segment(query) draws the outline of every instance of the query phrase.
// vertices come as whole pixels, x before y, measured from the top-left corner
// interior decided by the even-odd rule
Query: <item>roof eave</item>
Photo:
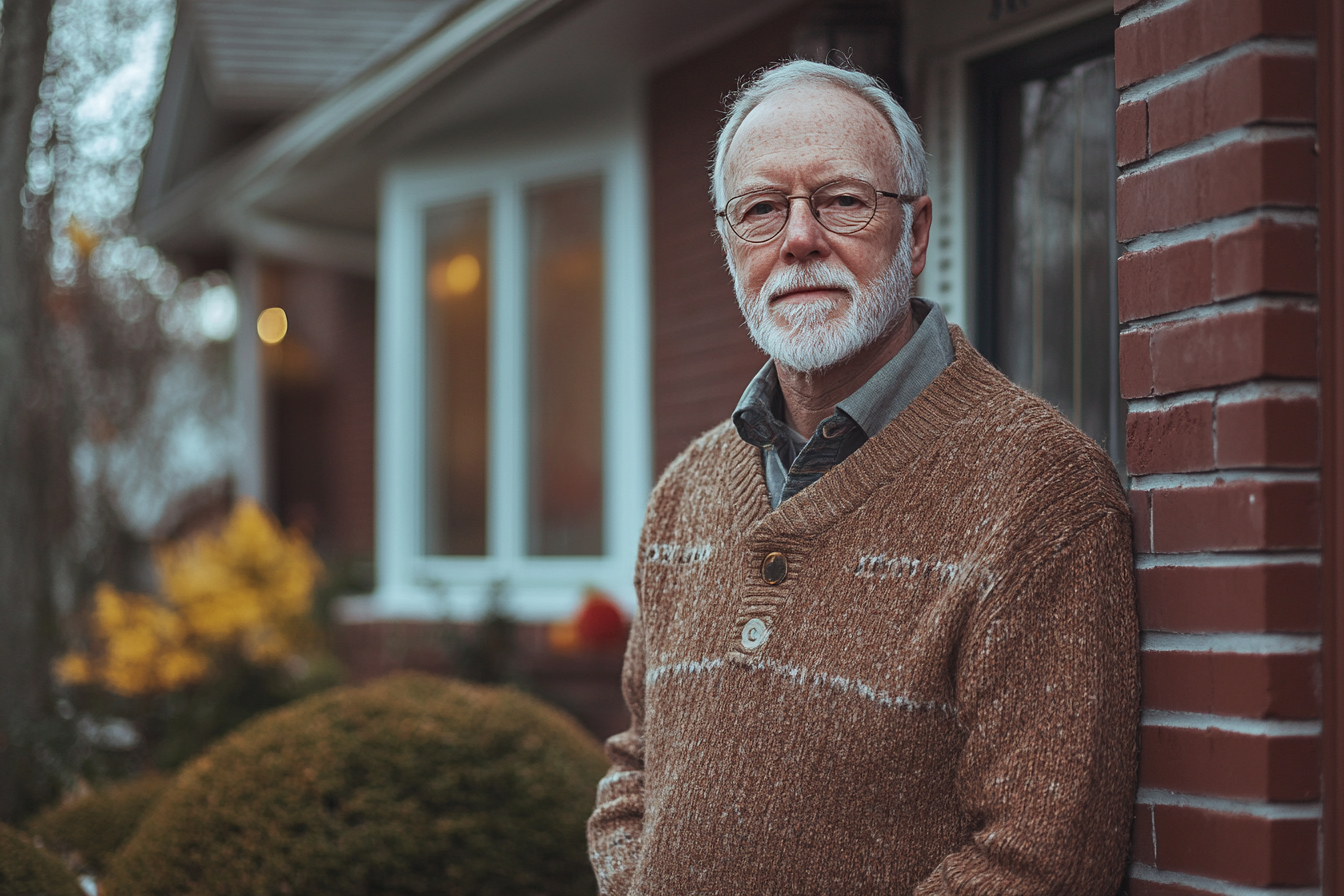
[[[230,205],[250,207],[262,199],[292,170],[314,154],[356,136],[384,121],[422,92],[511,33],[567,0],[480,0],[417,43],[270,131],[243,153],[220,198]]]
[[[309,158],[368,132],[440,80],[537,18],[575,0],[480,0],[462,9],[436,29],[271,130],[234,155],[219,161],[186,183],[156,198],[155,204],[136,217],[138,228],[145,239],[172,241],[172,235],[194,217],[197,225],[245,244],[252,242],[244,222],[256,222],[258,205],[297,167]],[[200,216],[203,209],[216,210],[202,223]]]

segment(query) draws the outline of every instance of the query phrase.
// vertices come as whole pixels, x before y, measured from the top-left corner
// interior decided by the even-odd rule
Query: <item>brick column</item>
[[[1127,441],[1135,513],[1140,616],[1144,632],[1144,707],[1140,780],[1130,887],[1135,896],[1256,893],[1319,885],[1321,803],[1319,383],[1317,377],[1317,259],[1314,1],[1310,0],[1115,0],[1123,19],[1116,33],[1117,123],[1117,234],[1128,250],[1118,263],[1121,387],[1129,406]]]

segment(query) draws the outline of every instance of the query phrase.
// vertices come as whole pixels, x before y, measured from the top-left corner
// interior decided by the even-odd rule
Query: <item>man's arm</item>
[[[957,796],[973,825],[968,844],[945,858],[916,889],[916,896],[999,896],[1006,893],[1111,896],[1119,885],[1129,840],[1137,765],[1138,687],[1138,630],[1134,604],[1131,537],[1127,515],[1112,512],[1060,544],[1021,583],[997,583],[971,620],[958,657],[956,690],[961,722],[968,734],[958,767]]]
[[[643,706],[645,669],[641,617],[637,615],[632,625],[622,673],[622,690],[631,715],[631,728],[614,736],[606,742],[606,752],[612,763],[611,770],[598,784],[596,808],[588,823],[589,856],[599,884],[600,892],[606,896],[623,896],[628,890],[640,850],[644,811],[643,785],[644,767]]]

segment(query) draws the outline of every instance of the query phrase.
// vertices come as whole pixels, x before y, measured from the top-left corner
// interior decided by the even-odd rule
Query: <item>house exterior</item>
[[[785,56],[841,53],[890,82],[920,123],[929,152],[935,220],[928,267],[918,286],[1008,375],[1047,397],[1108,449],[1128,483],[1135,517],[1145,705],[1129,893],[1144,894],[1344,893],[1344,704],[1341,667],[1341,420],[1341,172],[1344,14],[1327,0],[914,0],[828,2],[669,0],[274,0],[265,4],[196,0],[183,6],[136,215],[142,234],[193,269],[228,268],[248,320],[269,306],[285,309],[290,331],[275,345],[237,338],[234,373],[248,452],[239,460],[238,490],[264,498],[287,522],[308,525],[327,553],[376,556],[377,588],[345,608],[352,631],[479,617],[494,601],[536,623],[567,616],[590,585],[634,607],[629,580],[645,495],[658,472],[695,435],[726,417],[762,358],[746,338],[714,235],[706,169],[725,94],[750,71]]]

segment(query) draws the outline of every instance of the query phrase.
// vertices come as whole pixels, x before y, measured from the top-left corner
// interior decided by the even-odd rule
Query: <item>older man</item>
[[[878,83],[860,73],[794,61],[765,72],[738,95],[719,138],[712,180],[721,233],[739,301],[754,340],[772,359],[750,384],[732,419],[698,438],[664,473],[650,500],[636,576],[640,604],[622,678],[633,726],[607,743],[613,767],[601,783],[589,829],[590,851],[603,893],[684,896],[691,894],[1112,894],[1119,884],[1127,846],[1136,769],[1137,651],[1129,513],[1108,457],[1044,402],[1005,380],[931,304],[910,297],[911,281],[924,267],[931,215],[920,139],[910,119]]]

